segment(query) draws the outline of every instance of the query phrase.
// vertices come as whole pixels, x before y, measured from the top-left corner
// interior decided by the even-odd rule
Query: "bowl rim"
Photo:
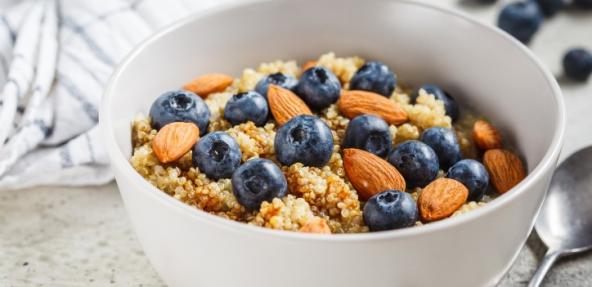
[[[543,77],[551,88],[556,109],[554,132],[551,142],[543,157],[532,171],[516,186],[502,196],[480,208],[455,217],[421,226],[388,231],[348,234],[340,234],[322,235],[269,229],[227,219],[211,214],[182,202],[167,194],[151,184],[133,169],[127,158],[117,145],[112,124],[110,106],[114,87],[127,66],[149,45],[165,35],[202,17],[229,10],[264,2],[272,2],[268,0],[249,0],[245,1],[233,1],[217,5],[192,14],[169,25],[147,38],[126,55],[111,75],[101,101],[100,117],[99,124],[104,144],[110,157],[112,168],[119,170],[124,176],[129,178],[134,184],[139,184],[139,189],[131,192],[146,192],[156,200],[187,216],[217,228],[239,233],[242,232],[288,240],[305,240],[327,242],[350,242],[390,240],[424,235],[467,223],[492,212],[506,205],[535,184],[548,169],[554,168],[562,146],[565,129],[565,106],[561,90],[555,78],[530,49],[499,28],[482,23],[463,12],[415,0],[380,0],[384,2],[400,2],[407,5],[414,5],[448,15],[466,22],[511,43],[525,55]]]

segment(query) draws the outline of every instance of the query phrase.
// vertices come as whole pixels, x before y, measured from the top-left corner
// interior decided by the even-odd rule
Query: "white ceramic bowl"
[[[480,24],[461,14],[409,1],[306,0],[302,1],[246,1],[228,5],[195,15],[168,28],[141,45],[126,59],[113,76],[104,98],[101,114],[102,130],[118,185],[136,233],[149,259],[163,280],[171,286],[490,286],[495,284],[510,267],[532,228],[533,222],[543,199],[560,150],[564,126],[564,108],[559,87],[552,76],[526,48],[499,30]],[[196,75],[211,72],[222,72],[238,76],[243,68],[276,59],[308,60],[328,51],[334,51],[339,55],[356,55],[385,62],[397,73],[401,82],[415,85],[427,82],[440,84],[461,102],[467,103],[494,122],[526,159],[529,176],[512,190],[482,208],[464,215],[423,226],[394,231],[366,234],[323,236],[268,230],[219,218],[184,204],[158,190],[137,174],[128,162],[131,154],[130,122],[137,113],[147,113],[151,103],[161,92],[178,87]]]

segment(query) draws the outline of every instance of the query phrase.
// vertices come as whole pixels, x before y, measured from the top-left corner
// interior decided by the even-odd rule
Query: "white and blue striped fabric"
[[[100,142],[97,128],[99,102],[108,79],[115,66],[134,46],[159,28],[198,9],[204,9],[223,1],[220,0],[176,0],[172,1],[156,0],[100,0],[48,0],[6,1],[0,0],[0,189],[12,189],[43,185],[62,185],[67,186],[104,184],[113,178],[108,165],[108,158]]]

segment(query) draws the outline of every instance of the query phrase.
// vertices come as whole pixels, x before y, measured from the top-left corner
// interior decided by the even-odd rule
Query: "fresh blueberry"
[[[265,124],[267,120],[269,112],[267,102],[263,96],[253,90],[249,92],[239,93],[234,95],[227,103],[224,110],[224,118],[229,121],[233,125],[235,125],[249,121],[253,122],[258,126]]]
[[[382,118],[372,115],[360,115],[351,120],[348,125],[345,134],[343,145],[346,148],[356,148],[368,151],[380,157],[386,157],[390,151],[392,146],[392,136],[389,130],[389,126]]]
[[[536,0],[544,15],[548,17],[552,17],[554,15],[565,6],[566,3],[565,0]]]
[[[535,33],[536,33],[544,19],[543,14],[538,4],[534,1],[528,0],[507,4],[501,11],[498,18],[498,27],[510,34],[523,43],[528,44]]]
[[[365,223],[371,231],[379,231],[396,229],[413,226],[418,219],[418,211],[417,204],[409,194],[405,192],[396,190],[386,190],[371,197],[366,203],[363,209],[363,218]]]
[[[421,141],[431,147],[437,154],[440,166],[443,170],[447,169],[461,159],[461,153],[459,144],[456,135],[452,129],[440,127],[432,127],[423,132],[420,138]]]
[[[278,72],[278,73],[271,74],[266,76],[259,81],[255,87],[255,91],[261,95],[267,100],[267,94],[268,88],[270,84],[276,85],[289,90],[294,90],[298,82],[294,77],[288,76]]]
[[[205,173],[208,177],[213,179],[226,178],[230,177],[240,164],[242,156],[242,154],[238,144],[231,136],[224,132],[219,131],[208,134],[199,140],[197,144],[193,148],[192,158],[193,160],[193,165],[198,167],[201,172]]]
[[[484,166],[478,161],[471,159],[465,159],[460,161],[459,161],[450,168],[447,175],[448,178],[454,179],[460,182],[468,188],[469,192],[468,201],[480,201],[488,187],[489,175]]]
[[[388,156],[388,160],[392,165],[396,167],[406,180],[407,186],[411,188],[416,187],[423,187],[432,181],[436,178],[439,170],[439,165],[438,158],[434,150],[428,145],[416,140],[410,140],[403,143],[396,147],[394,151]]]
[[[258,210],[263,201],[270,201],[274,198],[280,198],[286,195],[287,191],[287,182],[280,168],[270,160],[264,159],[256,158],[247,161],[237,169],[232,175],[231,181],[233,192],[239,203],[249,210]]]
[[[380,94],[386,97],[390,97],[396,85],[396,75],[383,63],[376,61],[368,61],[356,71],[350,82],[350,90],[364,90]]]
[[[181,90],[176,90],[164,93],[155,100],[150,109],[149,115],[151,119],[153,128],[158,130],[168,123],[175,122],[193,122],[198,126],[201,135],[206,134],[210,116],[210,112],[207,106],[203,100],[193,92]]]
[[[331,131],[327,124],[315,116],[306,115],[302,115],[293,118],[277,130],[275,138],[274,146],[277,158],[283,165],[290,165],[294,163],[299,162],[307,166],[323,167],[329,160],[333,151],[333,139]]]
[[[583,82],[586,81],[592,72],[592,54],[588,51],[582,48],[573,48],[568,51],[565,55],[563,59],[563,66],[566,76],[574,80]]]
[[[450,117],[453,122],[457,120],[460,114],[458,105],[454,98],[445,91],[438,86],[433,84],[424,84],[411,95],[411,102],[415,103],[417,98],[419,94],[419,90],[422,89],[427,93],[433,95],[436,100],[441,100],[444,104],[446,114]]]
[[[302,75],[296,87],[296,92],[307,104],[311,108],[317,110],[323,109],[336,102],[340,95],[341,85],[337,77],[329,70],[323,67],[317,67],[313,67],[305,71]]]

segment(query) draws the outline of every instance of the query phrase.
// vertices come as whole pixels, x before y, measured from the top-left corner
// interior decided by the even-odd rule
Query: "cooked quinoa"
[[[350,119],[340,114],[335,104],[319,112],[319,116],[331,128],[335,142],[333,154],[325,167],[308,167],[298,163],[282,167],[275,158],[274,141],[277,125],[272,119],[261,128],[250,122],[233,126],[223,118],[225,104],[235,93],[253,90],[258,81],[266,75],[279,72],[298,78],[302,71],[295,61],[275,61],[261,64],[257,69],[245,69],[239,78],[223,92],[211,94],[205,100],[211,114],[208,131],[225,131],[236,140],[242,153],[242,161],[254,158],[265,158],[274,161],[281,167],[288,184],[288,195],[282,198],[275,198],[270,202],[263,202],[258,210],[250,212],[240,205],[233,193],[230,179],[211,180],[192,164],[191,151],[172,164],[160,164],[152,149],[151,143],[158,131],[151,128],[150,118],[139,114],[132,123],[132,135],[133,153],[130,162],[137,172],[157,188],[183,202],[210,213],[230,219],[254,225],[278,230],[297,231],[312,220],[325,220],[333,233],[356,233],[369,231],[362,218],[363,202],[359,199],[356,191],[345,176],[340,144]],[[472,140],[470,130],[477,117],[465,112],[453,126],[450,117],[446,116],[443,103],[421,89],[414,105],[410,103],[410,89],[398,85],[389,99],[402,106],[408,114],[409,121],[399,126],[392,125],[389,127],[394,145],[409,140],[418,139],[423,130],[436,126],[454,128],[464,157],[477,158],[478,152]],[[332,53],[326,53],[316,60],[316,65],[328,68],[338,77],[345,89],[349,88],[349,81],[365,60],[358,57],[341,58]],[[487,196],[480,202],[467,202],[451,216],[459,215],[482,206],[493,198]],[[421,188],[407,190],[416,201],[419,196]],[[437,177],[445,176],[444,170]]]

